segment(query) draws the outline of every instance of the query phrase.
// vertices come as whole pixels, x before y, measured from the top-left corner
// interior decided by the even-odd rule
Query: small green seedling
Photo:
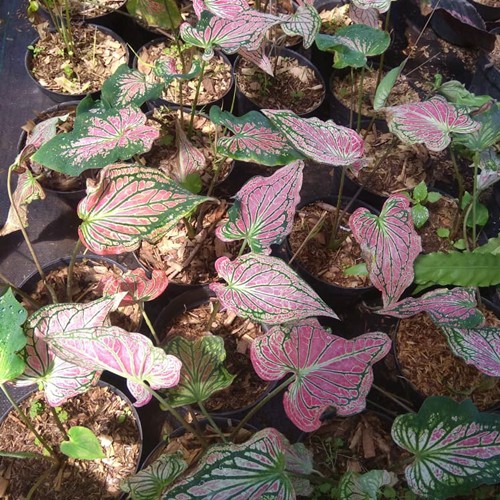
[[[425,204],[437,202],[441,197],[441,194],[433,191],[429,191],[424,181],[421,181],[413,190],[412,194],[406,193],[412,204],[412,214],[415,228],[419,229],[426,223],[429,217],[429,211]]]

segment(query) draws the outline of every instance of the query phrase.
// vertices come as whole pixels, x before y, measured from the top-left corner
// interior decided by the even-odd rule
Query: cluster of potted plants
[[[68,111],[47,116],[30,125],[15,162],[8,170],[9,215],[0,235],[21,230],[39,273],[34,287],[17,286],[0,273],[0,387],[14,408],[0,425],[0,452],[4,492],[16,498],[65,498],[72,487],[70,498],[113,498],[123,493],[134,499],[175,498],[358,498],[397,497],[448,498],[495,486],[500,474],[500,416],[489,410],[500,402],[500,322],[480,291],[500,284],[499,236],[482,236],[488,220],[487,191],[499,178],[500,107],[495,96],[474,94],[458,81],[414,82],[404,74],[417,44],[396,68],[386,68],[383,60],[391,44],[391,10],[404,0],[353,0],[348,9],[351,23],[326,33],[315,1],[300,0],[288,14],[256,1],[210,0],[189,2],[189,19],[174,1],[130,2],[130,12],[167,34],[159,51],[151,50],[133,66],[118,64],[97,95],[90,93]],[[75,251],[65,263],[48,272],[39,262],[26,234],[31,201],[45,197],[41,180],[57,174],[68,180],[86,176],[86,190],[76,208],[80,223]],[[162,419],[177,427],[146,461],[140,458],[140,420],[132,408],[158,404]],[[305,436],[295,443],[276,428],[252,428],[253,416],[280,395],[285,416]],[[374,371],[394,355],[417,398],[412,402],[374,382]],[[306,55],[311,47],[332,54],[333,78],[326,75],[279,45],[286,37],[301,37]],[[334,189],[330,198],[301,200],[302,183],[310,170],[334,167]],[[222,177],[236,174],[249,162],[274,169],[271,175],[251,177],[228,201],[217,188]],[[125,379],[134,403],[130,407],[93,392],[104,371]],[[451,25],[470,24],[472,34],[486,30],[467,9],[457,13],[444,1],[433,4],[422,34],[437,13]],[[341,321],[362,309],[385,319],[385,329],[346,333]],[[446,195],[430,188],[437,161],[448,162],[451,208],[442,216],[434,210]],[[44,2],[63,41],[72,34],[70,2]],[[211,62],[238,54],[233,91],[210,80],[219,70]],[[390,401],[383,433],[368,432],[367,399],[383,408],[381,397]],[[326,431],[330,412],[337,419],[357,418],[347,443]],[[182,291],[158,317],[151,317],[145,302],[167,296],[175,282]],[[101,257],[135,253],[138,268],[123,271]],[[9,385],[35,385],[41,390],[19,405],[10,394]],[[448,354],[442,367],[428,364],[438,340],[430,340],[431,330]],[[333,117],[324,100],[332,101],[336,81],[343,81],[337,92],[345,109]],[[63,69],[67,81],[76,80],[72,44],[63,49],[72,72]],[[238,419],[221,420],[230,400],[239,403]],[[145,321],[141,334],[138,322],[122,320],[134,309]],[[218,87],[225,89],[212,103],[200,98]],[[437,379],[440,368],[447,369],[441,388],[423,379]],[[388,459],[373,467],[376,444]],[[417,317],[419,322],[405,334],[406,322]],[[26,435],[20,440],[10,438],[24,426]],[[444,244],[427,248],[427,238]],[[385,188],[375,194],[374,178]],[[391,318],[398,318],[398,329],[391,330]],[[362,440],[364,458],[355,451]],[[197,284],[195,300],[187,294]],[[464,177],[463,165],[473,173]]]

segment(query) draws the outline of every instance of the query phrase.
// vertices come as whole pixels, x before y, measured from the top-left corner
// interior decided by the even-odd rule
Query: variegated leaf
[[[315,118],[301,118],[291,111],[285,110],[261,110],[293,146],[297,150],[308,158],[316,162],[339,166],[348,165],[357,166],[361,161],[364,151],[364,141],[353,129],[337,125],[331,119],[325,122]]]
[[[276,257],[254,254],[247,254],[232,261],[225,257],[221,257],[216,261],[215,266],[219,276],[225,280],[228,284],[214,283],[210,285],[211,290],[215,292],[223,307],[241,317],[268,324],[278,324],[297,320],[313,316],[326,316],[337,318],[337,316],[301,278],[284,262]]]
[[[142,239],[153,243],[159,240],[175,226],[179,220],[201,203],[212,199],[207,197],[197,196],[182,188],[157,169],[133,164],[115,164],[103,169],[96,184],[87,185],[87,197],[82,200],[78,207],[78,215],[83,221],[79,228],[79,237],[87,248],[100,255],[107,254],[115,254],[133,251],[139,247]]]
[[[376,9],[380,13],[384,13],[388,11],[391,5],[391,2],[396,0],[352,0],[353,5],[361,9]]]
[[[468,134],[479,129],[481,125],[469,117],[464,110],[449,103],[441,96],[434,96],[432,99],[417,103],[407,104],[386,108],[389,129],[402,141],[408,144],[423,143],[431,151],[442,151],[451,143],[450,133]]]
[[[273,65],[266,52],[266,48],[263,43],[260,47],[255,50],[249,51],[245,47],[241,47],[237,52],[237,54],[261,69],[270,76],[274,76],[274,69]]]
[[[243,47],[251,51],[260,47],[269,28],[281,22],[280,18],[276,16],[249,9],[242,12],[234,19],[222,19],[206,11],[202,12],[200,20],[194,28],[186,22],[181,25],[180,32],[182,39],[187,43],[204,49],[203,59],[210,60],[214,54],[214,48],[219,48],[226,53],[233,54]]]
[[[181,375],[179,383],[176,387],[167,392],[169,403],[174,407],[203,402],[214,393],[230,386],[235,377],[226,371],[223,365],[226,355],[223,338],[215,336],[205,336],[195,341],[190,341],[181,337],[177,337],[170,341],[164,349],[166,353],[174,355],[182,361]]]
[[[495,148],[492,147],[480,153],[479,164],[480,172],[477,177],[477,188],[479,191],[483,191],[500,180],[500,158],[497,153]]]
[[[164,271],[158,270],[153,270],[149,279],[145,272],[141,267],[119,275],[105,276],[99,284],[99,288],[102,288],[103,295],[110,296],[124,291],[126,294],[121,301],[120,306],[130,305],[139,302],[151,301],[160,296],[166,290],[168,283],[167,275]]]
[[[351,3],[349,6],[349,16],[353,23],[358,24],[364,24],[373,28],[378,28],[379,24],[379,12],[374,8],[360,8],[355,5],[355,3]]]
[[[314,42],[316,36],[319,32],[322,22],[317,10],[312,4],[305,4],[300,6],[299,6],[293,15],[287,17],[285,21],[281,25],[283,32],[289,36],[295,36],[297,35],[303,37],[303,45],[305,49],[310,48]]]
[[[107,370],[127,379],[127,386],[131,393],[137,400],[133,406],[140,407],[148,403],[152,397],[150,393],[146,388],[148,386],[152,389],[163,389],[173,387],[179,383],[181,363],[176,357],[167,354],[160,348],[154,347],[151,341],[141,333],[131,333],[119,327],[111,326],[107,327],[84,328],[58,333],[47,332],[44,337],[50,348],[56,355],[69,362],[91,370]]]
[[[161,28],[167,30],[178,28],[182,20],[181,14],[178,6],[176,0],[127,0],[126,5],[128,12],[134,17],[140,19],[148,25]]]
[[[121,490],[127,493],[132,500],[155,500],[159,498],[163,490],[185,471],[188,465],[182,457],[182,453],[178,451],[175,453],[163,454],[155,461],[150,465],[142,469],[136,474],[125,479],[121,484]]]
[[[245,11],[251,8],[246,0],[193,0],[193,6],[197,17],[200,18],[203,10],[207,10],[216,16],[223,19],[235,19]]]
[[[403,195],[392,195],[384,204],[379,216],[372,214],[365,208],[359,208],[352,214],[349,220],[349,225],[356,240],[360,244],[364,258],[368,267],[372,284],[382,293],[384,308],[387,308],[397,301],[406,288],[412,283],[414,275],[413,262],[422,250],[421,239],[414,227],[408,198]]]
[[[101,92],[101,100],[111,107],[118,108],[133,106],[139,107],[147,101],[159,98],[163,90],[164,84],[150,81],[145,74],[135,69],[129,68],[127,64],[123,64],[117,68],[113,75],[104,82]]]
[[[177,67],[177,62],[175,58],[167,55],[163,55],[154,62],[153,73],[159,78],[163,80],[164,86],[167,87],[174,79],[189,80],[196,78],[201,73],[201,62],[197,59],[193,60],[190,67],[186,69],[187,73],[179,73]]]
[[[313,453],[302,443],[298,442],[285,448],[286,471],[291,472],[291,479],[296,495],[308,497],[312,495],[314,489],[306,476],[312,474],[314,469]]]
[[[349,470],[341,477],[339,484],[339,500],[376,500],[379,498],[380,488],[386,485],[394,485],[397,481],[397,477],[394,473],[383,470],[371,470],[363,474]]]
[[[57,132],[57,125],[64,122],[68,119],[68,113],[63,115],[49,118],[41,122],[36,124],[29,134],[26,141],[26,146],[32,145],[37,149],[55,136]]]
[[[386,334],[379,332],[367,333],[353,340],[347,340],[325,331],[314,317],[287,327],[283,326],[274,327],[266,334],[254,340],[251,346],[251,360],[257,374],[264,380],[279,380],[289,373],[293,373],[296,377],[285,394],[283,401],[285,411],[292,422],[303,431],[310,432],[320,427],[321,423],[320,418],[325,409],[332,405],[336,410],[338,415],[350,415],[361,412],[366,407],[366,397],[371,387],[373,379],[372,365],[383,358],[391,348],[390,338]]]
[[[479,327],[464,329],[465,328],[442,327],[443,332],[453,353],[457,356],[463,359],[466,363],[474,366],[480,371],[491,377],[500,377],[500,327],[485,326]]]
[[[427,293],[418,298],[414,298],[410,297],[394,303],[387,308],[378,311],[378,314],[388,315],[399,318],[408,318],[422,312],[427,312],[434,322],[441,326],[461,328],[471,328],[479,325],[484,322],[484,315],[475,307],[477,306],[475,289],[468,288],[455,288],[451,290],[447,289],[438,289]]]
[[[157,128],[145,125],[147,116],[139,109],[132,107],[118,109],[100,110],[93,113],[85,113],[77,116],[73,130],[67,133],[58,135],[42,146],[31,159],[46,167],[69,175],[76,176],[88,169],[101,168],[118,160],[125,160],[130,158],[134,155],[148,151],[151,147],[154,140],[158,138],[160,132]]]
[[[233,135],[220,137],[217,142],[217,149],[218,153],[240,161],[253,161],[263,165],[270,166],[284,165],[293,161],[304,157],[291,146],[285,138],[264,115],[256,111],[252,111],[240,117],[236,117],[226,111],[222,111],[218,106],[213,106],[210,110],[210,118],[214,123],[225,127],[231,131]]]
[[[183,499],[217,498],[248,499],[270,499],[293,500],[296,496],[291,479],[285,469],[285,449],[289,444],[285,437],[276,430],[268,427],[256,433],[246,442],[242,444],[223,444],[210,447],[197,466],[185,478],[168,488],[163,495],[163,500],[176,498]]]
[[[204,169],[206,164],[206,159],[203,153],[199,150],[190,142],[178,120],[175,121],[176,132],[177,153],[178,165],[178,170],[175,170],[172,174],[173,179],[180,183],[184,183],[189,175],[198,173]]]
[[[216,236],[223,241],[230,241],[243,239],[250,248],[252,252],[260,254],[271,254],[271,244],[279,244],[292,231],[295,209],[300,200],[299,194],[302,184],[302,173],[304,165],[302,161],[298,160],[280,169],[269,177],[256,176],[249,180],[235,196],[235,203],[229,211],[229,220],[217,228]]]
[[[406,481],[415,494],[430,498],[446,498],[457,495],[467,495],[473,488],[482,484],[496,484],[500,475],[500,415],[479,412],[469,399],[459,404],[446,397],[428,397],[417,414],[407,414],[397,417],[393,424],[391,433],[395,443],[415,455],[414,460],[405,470]]]
[[[14,206],[10,206],[5,224],[0,230],[0,236],[4,236],[21,229],[28,227],[28,205],[33,201],[46,198],[42,187],[29,170],[26,170],[19,175],[17,185],[12,197]]]

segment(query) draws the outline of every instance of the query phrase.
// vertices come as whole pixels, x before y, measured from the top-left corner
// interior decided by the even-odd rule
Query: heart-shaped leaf
[[[384,13],[388,11],[391,5],[391,2],[396,0],[352,0],[352,3],[357,7],[361,9],[376,9],[380,13]]]
[[[463,134],[469,134],[479,129],[481,124],[471,119],[465,111],[447,102],[445,98],[438,95],[429,100],[417,103],[407,104],[386,108],[389,129],[402,141],[407,144],[423,143],[431,151],[442,151],[451,143],[450,133]]]
[[[22,350],[26,344],[27,340],[22,328],[22,326],[27,317],[27,311],[19,304],[10,288],[0,296],[0,384],[10,381],[21,375],[25,369],[25,364],[18,352]]]
[[[33,155],[32,160],[46,167],[69,175],[76,176],[88,169],[101,168],[119,160],[126,160],[137,154],[144,153],[150,149],[154,140],[158,138],[160,132],[157,128],[145,125],[147,116],[139,109],[132,106],[119,109],[103,109],[90,113],[79,114],[75,120],[73,131],[63,134],[59,134],[45,144]]]
[[[217,149],[218,153],[240,161],[252,161],[264,165],[270,166],[283,165],[295,160],[303,158],[288,142],[285,138],[272,124],[267,118],[257,111],[252,111],[240,117],[236,117],[214,105],[210,110],[210,118],[214,123],[229,129],[234,135],[220,137],[217,142]]]
[[[113,295],[122,292],[126,292],[126,295],[122,298],[120,306],[130,305],[139,302],[151,301],[160,296],[166,290],[168,283],[167,275],[164,271],[158,270],[153,270],[149,279],[144,269],[138,268],[119,275],[113,275],[105,277],[98,285],[102,290],[103,295]]]
[[[70,428],[67,432],[69,439],[70,440],[61,442],[60,447],[61,452],[72,458],[83,460],[93,460],[106,458],[98,439],[90,429],[82,426],[75,426]]]
[[[175,226],[179,220],[201,203],[212,199],[207,197],[197,196],[180,187],[163,173],[157,169],[134,164],[115,164],[103,169],[96,184],[87,185],[87,197],[82,200],[78,207],[78,215],[83,221],[78,230],[81,241],[91,250],[99,255],[120,253],[133,251],[139,247],[142,239],[153,243],[159,240]]]
[[[243,318],[249,318],[260,323],[277,324],[293,321],[312,316],[326,316],[337,318],[337,316],[301,278],[284,262],[276,257],[254,254],[247,254],[232,261],[225,257],[220,257],[215,264],[216,269],[220,277],[227,281],[227,286],[217,282],[210,285],[210,289],[215,292],[223,307]]]
[[[242,444],[224,444],[212,446],[203,457],[197,466],[185,478],[169,487],[164,493],[162,498],[166,499],[181,498],[189,499],[204,498],[273,498],[285,500],[293,500],[296,496],[291,479],[285,468],[285,450],[289,445],[285,437],[274,429],[268,428],[254,434],[248,441]]]
[[[129,494],[131,500],[155,500],[160,498],[162,491],[186,470],[187,464],[182,457],[182,452],[175,453],[162,455],[150,465],[142,469],[136,474],[125,479],[121,484],[121,490]]]
[[[193,7],[198,18],[200,18],[203,10],[207,10],[213,14],[223,19],[234,19],[250,8],[250,6],[246,0],[193,0]]]
[[[316,319],[312,318],[286,327],[282,325],[273,328],[266,334],[255,339],[251,346],[251,360],[257,374],[264,380],[279,380],[289,373],[295,374],[295,381],[291,383],[283,399],[285,411],[293,423],[304,432],[311,432],[321,426],[320,416],[330,406],[334,406],[339,416],[358,413],[364,409],[366,404],[366,396],[370,390],[373,379],[372,365],[381,359],[389,352],[391,345],[390,339],[386,334],[378,332],[368,333],[351,341],[331,334],[323,329]]]
[[[317,10],[312,4],[304,4],[297,8],[293,15],[287,17],[285,22],[281,23],[281,28],[286,35],[295,36],[297,35],[303,37],[303,45],[305,49],[310,48],[314,42],[316,36],[319,32],[322,22]]]
[[[91,370],[106,370],[128,379],[127,385],[131,393],[137,400],[133,405],[139,407],[148,403],[152,396],[145,386],[146,382],[152,389],[160,389],[174,387],[179,382],[181,363],[178,359],[170,355],[166,355],[162,349],[155,347],[149,339],[140,333],[130,333],[118,327],[96,327],[94,328],[84,328],[72,331],[60,333],[46,333],[44,338],[56,355],[67,361]]]
[[[392,90],[404,67],[404,62],[397,67],[390,70],[383,78],[377,88],[375,94],[374,99],[373,110],[379,110],[384,107],[387,100]]]
[[[370,274],[370,280],[375,287],[382,292],[384,309],[397,301],[406,288],[412,283],[414,275],[413,268],[413,262],[422,250],[420,236],[416,233],[411,216],[410,203],[407,197],[403,195],[391,195],[384,204],[379,216],[372,214],[365,208],[359,208],[352,214],[349,220],[349,225],[357,242],[359,243]]]
[[[182,21],[181,13],[177,4],[176,0],[127,0],[126,7],[128,11],[133,17],[138,18],[145,22],[147,25],[159,27],[167,30],[176,29]]]
[[[353,2],[349,6],[349,18],[356,24],[364,24],[373,28],[378,28],[379,22],[379,12],[374,8],[369,7],[367,8],[363,8],[357,7]]]
[[[417,414],[408,414],[397,417],[393,424],[391,434],[395,443],[415,455],[414,460],[405,470],[406,481],[414,493],[429,498],[445,498],[457,495],[467,495],[473,488],[482,484],[495,484],[500,474],[500,418],[497,414],[479,413],[470,400],[459,403],[444,397],[428,397]]]
[[[263,43],[260,47],[255,50],[250,51],[242,47],[237,51],[237,54],[261,69],[270,76],[274,76],[274,69],[273,65],[266,52],[266,48]]]
[[[57,125],[64,122],[68,119],[69,114],[64,114],[64,115],[52,117],[42,121],[36,124],[29,134],[26,141],[26,146],[33,146],[37,149],[55,136],[57,132]]]
[[[303,161],[298,160],[280,169],[270,177],[263,177],[257,176],[250,179],[236,195],[234,205],[229,211],[229,221],[217,228],[216,236],[223,241],[230,241],[243,239],[254,253],[271,254],[270,244],[280,244],[292,229],[296,205],[300,200],[299,194],[302,184]]]
[[[451,290],[445,289],[438,289],[427,293],[418,298],[409,297],[399,302],[395,302],[390,306],[379,311],[378,314],[382,314],[400,318],[408,318],[422,312],[427,312],[433,321],[442,326],[462,328],[470,328],[475,327],[483,323],[485,317],[477,308],[475,289],[455,288]]]
[[[380,488],[386,485],[394,485],[397,481],[397,476],[393,473],[383,470],[371,470],[363,474],[358,473],[350,470],[345,473],[340,480],[339,485],[339,500],[350,500],[354,499],[361,500],[376,500],[379,498]]]
[[[359,164],[364,152],[364,141],[353,129],[336,125],[333,121],[329,120],[325,122],[315,118],[301,118],[291,111],[285,110],[261,110],[294,147],[306,157],[317,162],[337,166]]]
[[[500,180],[500,158],[496,152],[495,148],[492,147],[480,153],[479,164],[480,172],[477,178],[477,188],[479,191],[483,191]]]
[[[181,374],[179,384],[167,392],[170,404],[174,407],[202,402],[209,398],[213,393],[230,386],[235,377],[227,372],[223,365],[226,355],[223,338],[213,336],[205,336],[195,341],[190,341],[180,337],[174,338],[164,349],[166,353],[176,356],[182,363]]]

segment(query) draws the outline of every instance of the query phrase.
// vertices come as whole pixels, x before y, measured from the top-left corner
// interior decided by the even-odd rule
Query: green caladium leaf
[[[482,484],[495,484],[500,474],[500,416],[493,414],[479,412],[469,399],[459,404],[447,397],[428,397],[417,414],[407,414],[397,417],[393,424],[391,434],[396,444],[414,454],[414,460],[405,470],[406,479],[413,492],[427,498],[438,499],[458,495],[467,495],[473,488]]]
[[[397,482],[397,478],[395,474],[384,470],[370,470],[368,473],[361,474],[351,471],[345,473],[340,480],[339,485],[339,500],[377,500],[381,487],[387,485],[393,485]]]
[[[413,200],[419,203],[423,202],[426,200],[428,193],[427,187],[424,181],[422,181],[414,187],[413,193],[413,197],[412,195]]]
[[[132,500],[156,500],[161,495],[162,491],[186,470],[187,464],[182,457],[182,452],[178,452],[171,454],[163,454],[157,460],[134,475],[124,480],[121,484],[121,490],[127,493]]]
[[[429,212],[427,208],[419,203],[412,207],[412,216],[414,224],[417,229],[422,227],[427,221],[429,217]]]
[[[128,0],[126,6],[127,10],[132,16],[140,18],[150,26],[156,26],[167,30],[178,28],[182,21],[182,19],[180,11],[175,0]]]
[[[67,432],[69,439],[70,440],[61,442],[60,447],[61,452],[72,458],[84,460],[93,460],[106,458],[98,439],[90,429],[82,426],[75,426],[70,428]]]
[[[226,111],[222,111],[218,106],[213,106],[210,110],[210,119],[216,124],[225,127],[232,132],[231,136],[220,137],[217,141],[217,150],[219,154],[241,161],[255,162],[267,166],[285,165],[297,159],[305,158],[302,154],[293,148],[287,140],[271,122],[268,118],[258,111],[252,111],[240,117],[236,117]]]
[[[316,36],[316,44],[321,51],[335,52],[334,63],[334,68],[354,67],[359,68],[366,65],[368,56],[374,56],[379,55],[385,52],[389,46],[390,42],[390,35],[384,31],[362,24],[352,24],[352,25],[340,28],[336,32],[334,36],[330,35],[320,34]]]
[[[174,338],[164,349],[166,353],[176,356],[182,363],[180,381],[176,387],[167,391],[170,405],[174,407],[202,402],[209,398],[213,393],[230,386],[235,377],[226,371],[223,365],[226,357],[223,338],[214,336],[205,336],[195,341],[191,341],[180,337]]]
[[[396,0],[352,0],[352,4],[361,9],[376,9],[380,13],[384,13],[388,11],[391,5],[391,2]]]
[[[116,164],[103,168],[96,183],[87,187],[88,195],[78,205],[78,215],[83,221],[79,228],[79,237],[86,247],[98,254],[115,254],[132,251],[139,247],[141,239],[154,243],[160,239],[186,215],[201,203],[213,199],[195,195],[182,188],[163,173],[157,169],[134,164]]]
[[[389,96],[396,82],[400,75],[406,61],[403,61],[399,66],[390,70],[383,78],[379,84],[377,88],[375,93],[374,100],[373,109],[377,111],[384,107]]]
[[[487,253],[495,255],[499,255],[500,253],[500,236],[498,236],[494,238],[490,238],[486,244],[478,247],[474,249],[473,253]]]
[[[492,100],[492,97],[485,95],[476,96],[475,94],[467,90],[464,84],[456,80],[451,80],[442,84],[437,91],[439,94],[444,96],[448,101],[461,107],[471,108],[471,110],[479,108]]]
[[[12,291],[9,287],[0,298],[0,385],[14,379],[22,374],[24,370],[25,364],[18,352],[22,350],[26,344],[27,339],[23,332],[22,325],[27,317],[27,311],[17,302]]]
[[[58,135],[45,144],[33,155],[32,160],[46,167],[69,175],[76,176],[88,169],[101,168],[118,160],[126,160],[137,154],[144,153],[150,149],[154,140],[158,138],[160,132],[157,128],[145,125],[147,116],[139,109],[132,106],[119,109],[104,109],[78,115],[75,121],[73,131]]]

